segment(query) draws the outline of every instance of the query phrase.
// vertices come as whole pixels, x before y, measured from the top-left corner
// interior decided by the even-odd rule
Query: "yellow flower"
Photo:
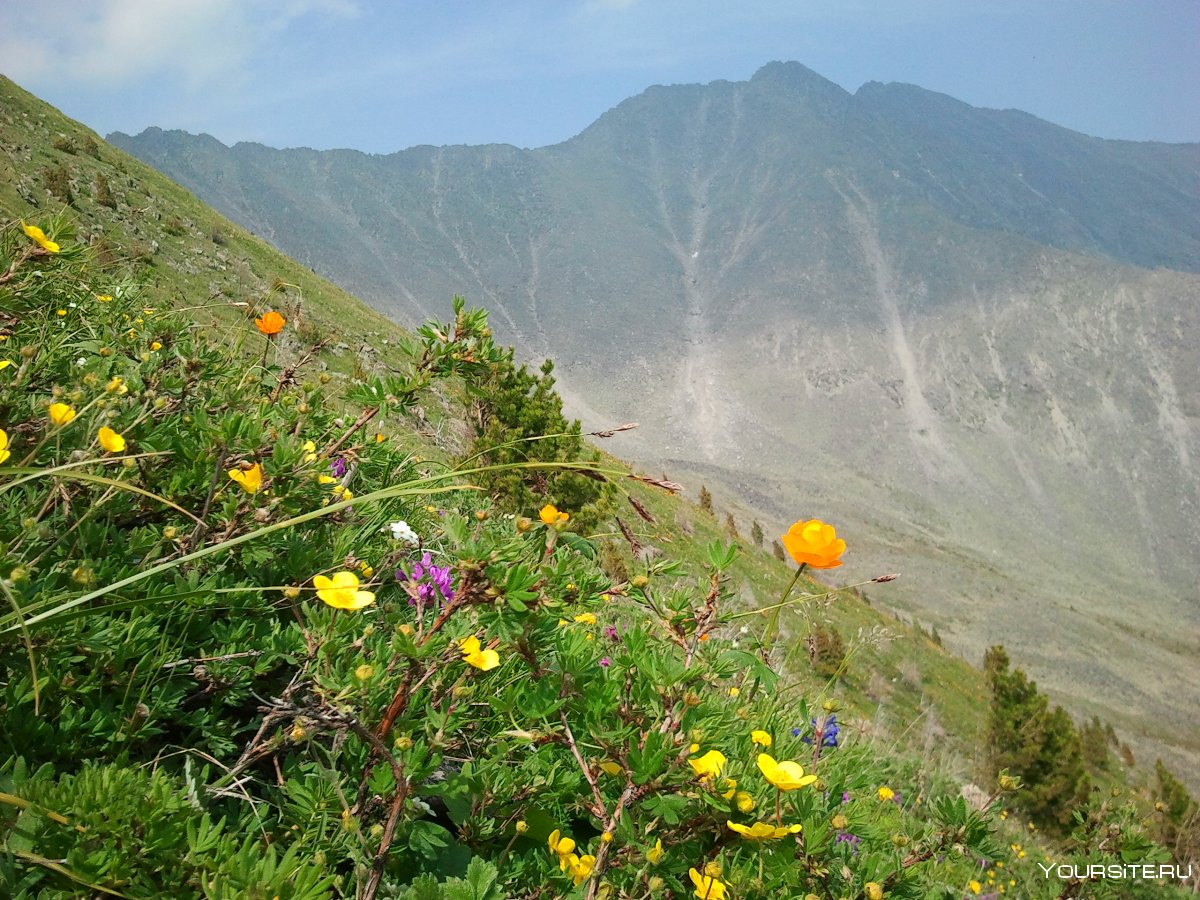
[[[539,517],[542,522],[549,526],[565,523],[569,518],[569,514],[565,512],[560,512],[551,504],[546,504],[539,512]]]
[[[799,823],[788,826],[776,826],[763,822],[758,822],[750,826],[743,825],[727,820],[727,826],[748,840],[771,840],[781,838],[801,831],[802,827]]]
[[[304,451],[303,462],[308,463],[315,461],[317,458],[316,448],[315,443],[311,440],[306,440],[302,446],[302,450]]]
[[[694,896],[700,900],[726,900],[727,886],[717,878],[707,875],[701,875],[694,867],[689,870],[689,875],[695,887]]]
[[[66,404],[59,402],[50,405],[48,409],[48,415],[51,422],[58,426],[64,426],[73,420],[77,415],[76,411]]]
[[[106,452],[115,453],[123,452],[126,448],[126,441],[122,436],[109,427],[105,426],[100,428],[97,436],[100,444]]]
[[[791,761],[778,762],[764,752],[757,757],[757,764],[760,770],[769,782],[778,789],[782,791],[790,791],[802,788],[813,783],[817,780],[815,775],[805,775],[801,765]]]
[[[150,350],[156,352],[162,349],[163,345],[157,341],[153,341],[150,346]]]
[[[60,317],[65,317],[67,314],[67,310],[60,308],[56,310],[56,315]]]
[[[375,435],[375,440],[377,444],[386,441],[386,436],[381,432],[377,432]]]
[[[575,616],[573,620],[577,623],[582,623],[590,625],[595,625],[597,622],[595,615],[591,613],[582,613]]]
[[[977,895],[981,893],[982,889],[982,885],[979,881],[975,880],[971,880],[968,885],[968,886],[972,893]]]
[[[557,856],[560,866],[560,871],[565,871],[568,864],[569,857],[574,856],[573,852],[576,846],[574,840],[568,837],[562,837],[559,830],[555,829],[549,836],[548,843],[551,854]]]
[[[748,792],[740,791],[735,794],[735,803],[740,811],[744,813],[748,813],[754,809],[755,802],[752,796]]]
[[[725,781],[725,786],[728,790],[721,794],[724,799],[731,799],[735,796],[737,784],[736,779],[726,778]]]
[[[265,335],[270,336],[276,335],[283,329],[286,324],[286,319],[279,313],[273,310],[270,310],[260,317],[255,319],[255,325],[258,330]]]
[[[498,653],[494,650],[481,648],[480,642],[476,636],[472,635],[459,642],[459,647],[463,655],[463,660],[468,664],[482,671],[488,671],[500,665]]]
[[[260,463],[256,463],[245,469],[232,469],[227,472],[228,477],[241,485],[246,492],[253,495],[260,491],[262,487],[264,473]]]
[[[567,866],[568,872],[573,879],[575,887],[579,885],[588,878],[592,871],[595,861],[595,857],[591,855],[585,855],[581,857],[571,854],[567,860]]]
[[[127,393],[128,389],[124,382],[123,378],[119,376],[113,376],[110,380],[105,389],[107,393],[114,393],[123,394]]]
[[[656,864],[661,861],[665,852],[663,848],[661,839],[656,839],[656,843],[654,847],[646,851],[645,855],[646,861],[650,864]]]
[[[765,748],[771,746],[773,742],[770,734],[762,730],[754,730],[751,735],[752,743],[757,745],[761,745]]]
[[[97,300],[104,303],[108,303],[113,301],[113,297],[110,295],[95,295]]]
[[[24,233],[44,250],[50,253],[56,253],[60,252],[60,245],[48,239],[40,227],[26,224],[23,219],[21,223]]]
[[[2,429],[0,429],[0,463],[3,463],[12,455],[8,448],[9,446],[9,439],[7,433]]]
[[[884,893],[882,888],[877,882],[867,882],[864,886],[864,892],[868,900],[882,900]]]
[[[317,597],[333,608],[353,610],[360,609],[375,602],[375,593],[358,590],[359,578],[351,571],[336,572],[331,579],[320,574],[314,577],[313,582],[317,590]]]
[[[736,686],[731,686],[728,690],[728,695],[732,697],[738,697],[740,694],[740,688]]]
[[[834,527],[815,519],[806,522],[798,521],[791,526],[786,534],[781,537],[782,544],[796,563],[805,564],[816,569],[834,568],[843,565],[839,558],[846,549],[845,541],[837,538]]]
[[[317,476],[317,482],[323,485],[332,484],[338,480],[332,476],[323,474]]]
[[[355,669],[355,678],[360,681],[367,681],[375,674],[375,666],[368,664],[362,664]]]
[[[703,780],[708,780],[720,774],[727,758],[718,750],[710,750],[702,756],[696,759],[688,759],[689,763],[697,775]]]
[[[12,365],[13,365],[12,361],[8,360],[0,360],[0,370],[2,370]]]
[[[893,799],[895,795],[893,790],[889,787],[885,786],[881,786],[877,791],[878,798],[882,801],[888,801]]]
[[[607,774],[615,777],[623,774],[623,769],[618,763],[608,760],[606,760],[599,763],[599,768]]]

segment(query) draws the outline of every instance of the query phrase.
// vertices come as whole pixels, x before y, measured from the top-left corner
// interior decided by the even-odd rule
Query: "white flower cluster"
[[[419,546],[420,539],[413,529],[404,521],[398,521],[392,523],[388,526],[394,540],[412,546]]]

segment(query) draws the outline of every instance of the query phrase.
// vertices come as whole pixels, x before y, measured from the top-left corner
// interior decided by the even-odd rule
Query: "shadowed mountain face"
[[[508,146],[415,148],[384,157],[345,151],[278,150],[156,130],[109,140],[169,174],[221,211],[383,310],[407,322],[441,310],[455,291],[492,310],[496,329],[528,353],[554,355],[565,394],[589,426],[637,419],[643,426],[616,451],[713,487],[719,506],[781,528],[800,515],[834,521],[849,543],[846,578],[904,572],[889,597],[928,620],[972,657],[996,641],[1073,706],[1196,755],[1200,736],[1182,734],[1200,702],[1200,349],[1200,146],[1101,141],[1062,129],[1020,112],[981,110],[912,86],[868,84],[852,95],[796,63],[767,65],[749,82],[653,88],[627,101],[564,144],[531,151]]]

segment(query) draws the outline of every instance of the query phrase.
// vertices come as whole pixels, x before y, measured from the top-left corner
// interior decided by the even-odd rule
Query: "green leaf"
[[[595,544],[590,540],[580,535],[573,532],[563,532],[560,536],[560,541],[565,544],[571,549],[591,560],[595,560],[597,553],[597,549]]]

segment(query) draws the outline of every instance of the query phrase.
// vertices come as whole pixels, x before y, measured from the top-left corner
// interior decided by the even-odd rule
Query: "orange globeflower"
[[[838,567],[843,564],[839,557],[844,553],[846,546],[845,541],[836,537],[835,527],[814,519],[806,522],[798,521],[791,526],[786,534],[781,537],[782,544],[796,563],[805,564],[816,569],[825,569]]]
[[[255,319],[255,324],[259,331],[268,336],[272,336],[277,334],[283,329],[286,324],[286,319],[279,313],[271,309],[260,317]]]

